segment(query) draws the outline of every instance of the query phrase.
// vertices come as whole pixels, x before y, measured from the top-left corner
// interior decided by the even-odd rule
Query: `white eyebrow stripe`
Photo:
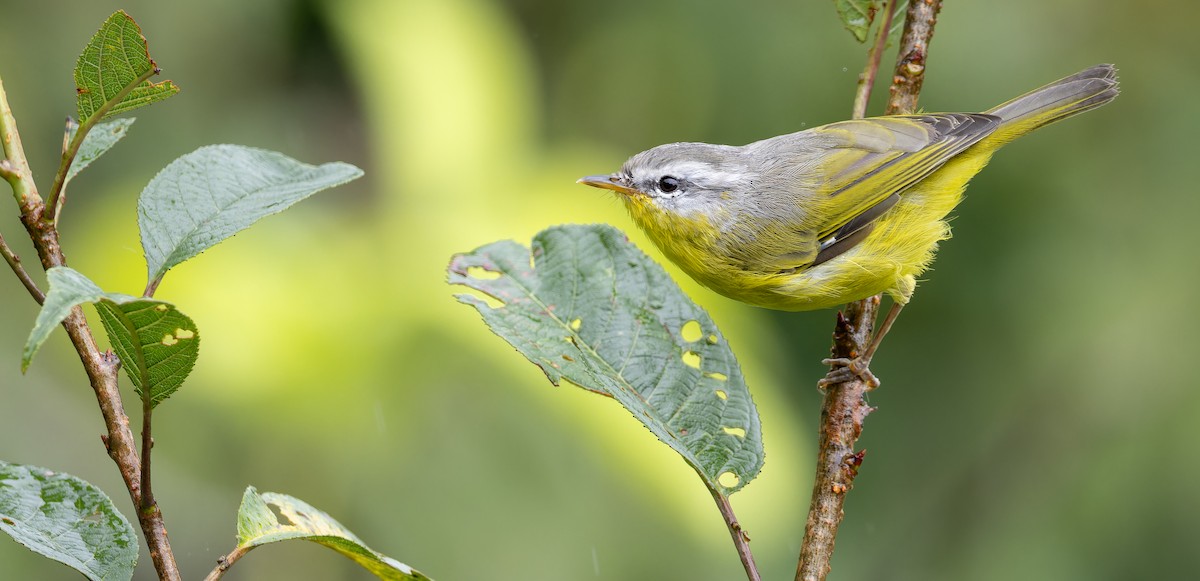
[[[719,188],[745,181],[748,177],[746,173],[714,170],[712,165],[705,163],[693,161],[679,161],[666,165],[663,169],[664,175],[669,175],[686,180],[703,187],[712,188]]]

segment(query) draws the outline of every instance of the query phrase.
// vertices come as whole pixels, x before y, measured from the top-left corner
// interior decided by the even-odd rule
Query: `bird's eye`
[[[680,182],[677,178],[670,176],[663,176],[659,181],[658,185],[660,190],[665,193],[669,193],[674,192],[679,189]]]

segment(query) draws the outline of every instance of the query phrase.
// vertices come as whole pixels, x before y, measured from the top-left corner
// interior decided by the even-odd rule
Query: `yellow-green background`
[[[245,485],[292,494],[329,512],[376,548],[440,579],[737,579],[741,568],[711,501],[692,472],[614,403],[567,386],[556,388],[453,298],[443,273],[450,255],[505,237],[525,242],[541,228],[558,223],[611,222],[660,260],[611,196],[572,183],[580,175],[615,170],[628,154],[668,141],[745,142],[845,118],[865,52],[839,25],[830,2],[813,0],[564,2],[553,0],[6,2],[0,22],[0,70],[36,176],[44,189],[56,165],[62,118],[74,110],[71,68],[80,49],[109,12],[124,7],[142,24],[158,63],[184,92],[140,112],[127,138],[72,184],[62,226],[69,263],[111,291],[137,293],[145,282],[134,209],[138,191],[167,162],[204,144],[230,142],[275,149],[309,162],[341,159],[364,167],[366,178],[301,204],[171,271],[158,294],[191,315],[202,332],[201,356],[191,380],[156,413],[155,486],[185,578],[200,578],[234,542],[234,514]],[[1200,397],[1193,363],[1197,346],[1196,158],[1200,119],[1195,4],[1182,2],[968,2],[949,0],[939,20],[922,101],[928,110],[979,110],[1100,61],[1120,65],[1123,95],[1110,106],[1038,133],[1009,147],[976,179],[936,263],[872,366],[883,379],[861,445],[870,451],[848,504],[834,565],[835,579],[1178,579],[1195,575],[1200,537]],[[733,498],[766,579],[789,579],[793,572],[809,495],[820,378],[834,313],[780,314],[740,305],[698,287],[671,269],[686,290],[712,313],[738,353],[763,419],[768,463],[758,479]],[[0,272],[0,458],[73,473],[101,487],[131,516],[127,495],[98,438],[103,428],[94,398],[63,334],[56,332],[25,377],[18,373],[20,350],[37,310],[8,271]],[[313,544],[267,546],[237,564],[228,579],[366,579],[351,562]],[[0,538],[0,579],[73,579],[74,573]],[[32,253],[11,207],[0,214],[0,232],[32,263]],[[138,579],[153,576],[144,553]]]

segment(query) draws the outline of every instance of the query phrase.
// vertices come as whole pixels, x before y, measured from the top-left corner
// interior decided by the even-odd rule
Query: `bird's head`
[[[637,218],[638,212],[664,213],[674,217],[693,219],[704,217],[714,220],[729,215],[730,206],[752,189],[753,179],[740,148],[702,143],[673,143],[655,147],[632,156],[617,173],[579,178],[580,183],[617,192]]]

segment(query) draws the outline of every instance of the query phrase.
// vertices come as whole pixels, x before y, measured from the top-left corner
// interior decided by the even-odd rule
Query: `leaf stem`
[[[163,278],[163,274],[148,282],[148,283],[144,290],[143,297],[148,298],[152,298]]]
[[[142,441],[140,474],[141,494],[141,502],[138,507],[138,511],[157,510],[156,504],[151,485],[151,455],[153,444],[151,425],[153,407],[148,384],[143,383],[142,391],[146,392],[142,396],[143,411],[142,426]]]
[[[874,410],[864,400],[870,386],[853,375],[849,381],[827,384],[820,419],[818,456],[811,503],[795,579],[799,581],[823,581],[829,573],[838,528],[842,519],[844,502],[865,455],[865,450],[854,452],[854,446],[861,433],[866,416]],[[909,3],[886,115],[914,112],[922,83],[928,47],[942,2],[938,0],[914,0]],[[876,295],[847,305],[844,313],[838,312],[832,357],[854,359],[872,349],[872,331],[882,297]],[[856,100],[856,117],[865,116],[865,105],[860,114]],[[886,26],[881,28],[881,35],[886,35]]]
[[[81,308],[75,306],[62,324],[78,354],[96,396],[107,432],[101,439],[109,455],[118,467],[136,511],[152,559],[160,579],[178,581],[181,577],[169,543],[161,512],[156,505],[142,510],[141,468],[136,443],[125,412],[118,385],[119,359],[110,353],[103,353],[99,350]],[[44,217],[48,207],[37,193],[6,95],[0,82],[0,135],[14,192],[21,211],[20,219],[32,241],[44,269],[66,265],[66,259],[61,247],[59,233],[53,221]]]
[[[161,71],[151,62],[151,68],[139,76],[90,115],[87,119],[82,121],[75,135],[64,149],[58,170],[55,175],[46,204],[44,219],[49,222],[55,221],[60,199],[66,180],[68,172],[86,136],[90,131],[113,107],[119,103],[134,89],[142,83]]]
[[[18,278],[38,304],[43,305],[45,298],[44,293],[38,288],[36,284],[30,277],[21,264],[20,258],[16,255],[6,243],[1,234],[0,237],[0,253]]]
[[[762,581],[749,546],[750,537],[738,522],[728,498],[713,487],[707,486],[730,532],[733,543],[746,572],[749,581]],[[707,481],[701,473],[702,480]]]
[[[228,569],[238,560],[252,549],[252,546],[239,546],[227,555],[219,557],[217,566],[205,577],[204,581],[219,581]]]

